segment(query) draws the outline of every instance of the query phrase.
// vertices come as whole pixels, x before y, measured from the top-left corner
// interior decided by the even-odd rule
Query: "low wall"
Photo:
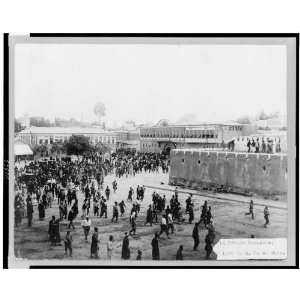
[[[236,192],[243,192],[248,191],[263,195],[283,194],[287,193],[287,159],[286,155],[251,153],[235,153],[231,152],[175,149],[171,151],[170,158],[170,167],[169,184],[183,186],[197,189],[205,187],[218,186],[222,185],[233,188]]]

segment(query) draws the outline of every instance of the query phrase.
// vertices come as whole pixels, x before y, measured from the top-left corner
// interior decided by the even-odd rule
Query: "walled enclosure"
[[[217,151],[189,150],[179,149],[173,149],[170,155],[170,167],[169,184],[198,189],[205,187],[217,187],[222,185],[232,188],[238,192],[252,192],[263,195],[287,194],[287,155],[246,153],[240,153]]]

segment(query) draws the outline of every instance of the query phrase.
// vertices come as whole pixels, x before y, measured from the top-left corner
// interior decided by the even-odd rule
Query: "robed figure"
[[[129,241],[129,239],[127,233],[125,233],[125,236],[123,240],[122,247],[122,259],[129,259],[130,257]]]
[[[154,238],[152,240],[152,260],[159,260],[160,258],[159,250],[158,233],[156,233]]]

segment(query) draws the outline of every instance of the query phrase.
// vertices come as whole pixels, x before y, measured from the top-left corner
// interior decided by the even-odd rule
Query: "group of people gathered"
[[[138,219],[141,227],[150,226],[159,226],[151,241],[152,253],[152,259],[156,260],[160,259],[159,247],[161,235],[165,235],[169,239],[176,231],[175,226],[185,224],[194,224],[190,235],[194,242],[193,250],[197,252],[200,241],[200,230],[206,230],[205,241],[206,260],[210,258],[215,237],[215,232],[211,207],[205,201],[201,208],[199,219],[195,222],[194,202],[191,193],[187,195],[184,208],[179,200],[179,192],[176,188],[170,199],[156,191],[152,193],[152,203],[147,205],[146,212],[140,217],[141,209],[145,207],[143,203],[146,189],[144,185],[139,185],[135,188],[129,187],[127,199],[123,198],[118,201],[111,201],[111,194],[117,194],[118,188],[118,180],[123,176],[133,176],[140,172],[168,172],[169,162],[164,156],[157,154],[138,154],[121,152],[112,154],[108,160],[98,156],[89,156],[77,161],[66,159],[59,159],[48,161],[36,161],[27,165],[21,170],[16,170],[15,195],[15,227],[22,225],[22,219],[26,216],[28,228],[32,226],[34,207],[37,206],[39,221],[45,221],[48,209],[52,208],[49,221],[48,234],[50,245],[55,246],[61,245],[61,233],[62,225],[66,226],[67,231],[63,240],[66,255],[73,256],[73,233],[78,223],[83,230],[84,240],[89,243],[91,227],[93,228],[91,238],[90,257],[99,259],[99,252],[100,236],[98,219],[103,218],[112,223],[118,223],[121,217],[128,220],[129,226],[123,237],[121,259],[130,259],[130,236],[134,237],[138,232],[137,223]],[[115,242],[112,234],[106,242],[107,258],[111,259],[114,252]],[[109,174],[116,176],[112,183],[104,187],[104,177]],[[179,245],[176,255],[177,260],[183,259],[183,251],[185,246]],[[136,260],[141,260],[143,256],[142,250],[138,249]],[[93,226],[92,222],[98,223],[98,226]],[[57,213],[52,212],[57,208]]]

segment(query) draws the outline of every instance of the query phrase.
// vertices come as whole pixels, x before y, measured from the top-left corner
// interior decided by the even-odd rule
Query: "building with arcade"
[[[164,119],[159,121],[155,126],[143,127],[140,130],[140,144],[141,152],[151,152],[164,153],[168,154],[173,149],[190,148],[221,148],[223,144],[227,144],[235,138],[239,136],[248,135],[256,131],[252,125],[244,125],[237,123],[207,123],[192,125],[180,125],[172,124],[167,120]]]

